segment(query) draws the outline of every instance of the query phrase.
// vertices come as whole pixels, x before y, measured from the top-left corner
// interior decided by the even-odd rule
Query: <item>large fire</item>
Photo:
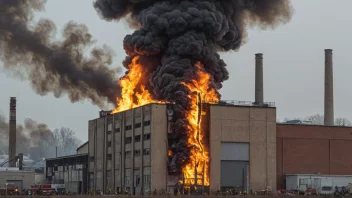
[[[189,147],[191,147],[190,156],[190,163],[187,164],[182,168],[185,184],[210,185],[209,170],[209,155],[208,148],[203,139],[205,135],[201,129],[202,115],[202,103],[203,101],[212,102],[219,102],[219,96],[214,88],[210,88],[210,80],[211,76],[205,70],[202,63],[198,62],[195,66],[198,69],[195,75],[195,78],[188,82],[181,83],[189,90],[190,95],[188,96],[191,102],[189,110],[184,112],[188,122],[187,130],[188,140],[187,142]],[[138,62],[139,57],[135,57],[129,67],[129,73],[119,80],[119,83],[122,88],[121,98],[117,98],[117,108],[112,111],[112,113],[116,113],[151,103],[165,103],[162,101],[153,100],[151,94],[146,90],[144,85],[141,85],[140,79],[142,78],[143,72],[143,67]],[[168,155],[172,155],[172,151],[168,151]]]
[[[186,184],[210,185],[209,170],[209,155],[208,148],[205,144],[203,139],[205,135],[204,131],[201,130],[201,115],[205,112],[202,112],[202,101],[209,101],[216,102],[220,99],[215,89],[209,87],[210,76],[204,69],[203,65],[199,62],[195,65],[198,69],[196,76],[191,82],[187,83],[183,83],[189,90],[192,94],[188,96],[191,101],[191,107],[189,111],[185,112],[186,116],[189,121],[188,132],[187,130],[188,138],[188,143],[192,148],[191,150],[190,163],[183,167],[183,172]]]
[[[117,107],[112,112],[113,114],[116,113],[141,106],[151,103],[164,103],[161,101],[153,100],[151,94],[146,90],[144,85],[139,85],[143,74],[143,66],[138,63],[139,57],[137,56],[133,58],[131,63],[128,67],[129,73],[119,80],[119,83],[122,89],[121,94],[122,98],[117,98]]]

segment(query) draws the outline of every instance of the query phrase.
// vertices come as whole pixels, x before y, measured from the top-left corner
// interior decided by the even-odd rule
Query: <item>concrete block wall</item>
[[[250,144],[250,176],[249,180],[250,188],[254,190],[262,190],[269,186],[274,190],[276,187],[276,108],[265,108],[238,106],[228,106],[210,105],[210,143],[211,169],[210,174],[211,190],[216,190],[220,188],[220,150],[221,142],[246,142]]]
[[[89,165],[90,178],[94,180],[91,184],[90,189],[99,189],[106,192],[110,189],[116,189],[116,187],[122,190],[129,189],[129,192],[138,194],[142,191],[153,189],[160,189],[166,187],[166,166],[167,150],[166,146],[167,134],[166,109],[166,105],[152,104],[96,119],[89,122],[89,142],[88,146],[90,162]]]

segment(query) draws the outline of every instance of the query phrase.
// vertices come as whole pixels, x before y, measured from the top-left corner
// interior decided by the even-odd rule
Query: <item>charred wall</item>
[[[323,174],[342,175],[352,175],[352,156],[349,154],[352,149],[352,127],[325,126],[301,125],[277,124],[277,188],[281,189],[285,188],[285,174],[315,174],[319,173]]]

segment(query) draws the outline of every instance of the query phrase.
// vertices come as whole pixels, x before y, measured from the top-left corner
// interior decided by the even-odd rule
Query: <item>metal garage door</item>
[[[221,160],[226,160],[245,161],[249,161],[249,143],[221,143]]]
[[[247,188],[247,165],[249,165],[249,162],[233,161],[221,161],[221,187],[224,188],[234,188],[242,190]]]
[[[221,188],[234,188],[242,190],[246,189],[247,185],[247,166],[249,166],[249,143],[227,143],[223,142],[225,143],[221,143],[221,157],[220,155],[221,163]]]

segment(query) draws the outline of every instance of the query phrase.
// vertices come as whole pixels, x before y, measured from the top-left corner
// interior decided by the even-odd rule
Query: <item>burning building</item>
[[[178,171],[174,155],[177,155],[177,144],[172,135],[175,122],[174,111],[174,104],[159,104],[153,103],[114,114],[107,114],[97,119],[89,121],[89,170],[90,188],[98,190],[118,189],[135,194],[155,190],[159,191],[175,189],[179,183],[183,190],[187,190],[192,186],[196,186],[203,190],[211,189],[215,190],[226,187],[232,187],[235,182],[241,189],[249,184],[253,190],[264,189],[268,186],[276,186],[276,136],[276,110],[271,102],[262,107],[255,106],[251,103],[229,102],[222,101],[216,104],[201,103],[202,107],[200,129],[203,133],[198,135],[203,136],[199,145],[204,146],[203,150],[205,159],[194,154],[193,161],[187,166],[188,170]],[[228,177],[228,175],[235,175],[238,177]]]

